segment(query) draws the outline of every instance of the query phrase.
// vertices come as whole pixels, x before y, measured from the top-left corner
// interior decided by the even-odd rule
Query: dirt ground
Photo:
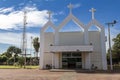
[[[69,72],[50,72],[49,70],[45,70],[31,69],[0,69],[0,80],[120,80],[120,73],[85,73]]]

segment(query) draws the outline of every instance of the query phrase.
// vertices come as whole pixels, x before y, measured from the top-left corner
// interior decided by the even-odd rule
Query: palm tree
[[[39,38],[37,37],[36,36],[33,40],[33,46],[35,50],[36,54],[37,59],[38,58],[39,46],[40,48]]]

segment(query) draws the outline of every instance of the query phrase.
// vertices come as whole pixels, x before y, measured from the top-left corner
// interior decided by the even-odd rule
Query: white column
[[[90,53],[84,53],[85,61],[85,67],[86,69],[90,69],[91,65],[91,58]],[[84,30],[84,41],[85,45],[90,45],[89,42],[89,33],[86,25],[86,28]]]
[[[54,63],[55,67],[55,68],[59,68],[59,53],[55,53],[54,56],[55,54],[54,58],[55,64]]]
[[[59,68],[60,67],[59,64],[59,58],[58,54],[60,53],[55,53],[54,56],[54,64],[55,68]],[[58,45],[59,45],[59,31],[56,27],[55,32],[55,43],[53,44]]]
[[[87,45],[89,45],[89,36],[88,33],[89,35],[88,30],[86,27],[84,30],[84,43]]]
[[[105,40],[105,36],[104,29],[101,29],[101,35],[100,33],[101,37],[101,45],[102,57],[102,66],[103,70],[107,70],[107,64],[106,53]]]
[[[57,28],[55,31],[55,45],[59,45],[59,30]]]
[[[88,53],[89,61],[88,60],[89,68],[90,70],[91,68],[91,53]]]
[[[85,69],[91,69],[91,53],[85,53]]]
[[[40,49],[40,58],[39,61],[40,59],[39,63],[40,69],[43,69],[44,67],[44,33],[42,29],[41,30],[40,37],[40,41],[43,43],[40,43],[41,48]]]
[[[52,53],[52,69],[54,69],[54,53]]]
[[[84,53],[85,59],[85,69],[88,69],[88,62],[87,64],[88,60],[88,56],[87,53]]]

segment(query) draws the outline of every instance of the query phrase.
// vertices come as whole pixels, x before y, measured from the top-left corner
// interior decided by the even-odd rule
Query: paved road
[[[0,69],[0,80],[120,80],[120,73],[114,74],[116,73],[112,74],[108,73],[109,74],[105,73],[101,74],[100,73],[94,74],[96,73],[84,73],[68,72],[51,72],[47,70],[30,69],[29,69]]]

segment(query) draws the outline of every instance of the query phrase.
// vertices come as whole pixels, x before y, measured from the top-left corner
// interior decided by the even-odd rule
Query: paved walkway
[[[76,80],[76,72],[66,72],[68,73],[64,73],[58,80]]]
[[[31,69],[0,69],[0,80],[120,80],[120,73],[87,73],[71,72],[50,72],[49,70],[45,70]]]

